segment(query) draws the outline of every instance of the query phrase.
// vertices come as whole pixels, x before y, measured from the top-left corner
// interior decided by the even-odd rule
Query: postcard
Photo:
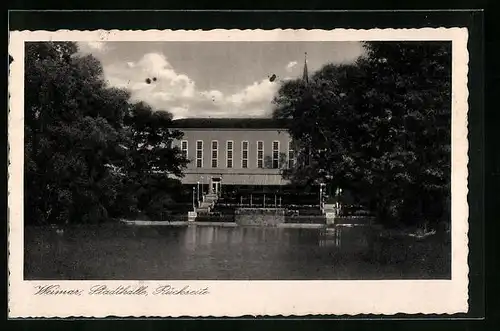
[[[394,314],[451,314],[468,312],[468,88],[468,31],[464,28],[424,28],[420,29],[249,30],[47,31],[11,31],[9,85],[8,304],[10,318],[37,317],[205,317]]]

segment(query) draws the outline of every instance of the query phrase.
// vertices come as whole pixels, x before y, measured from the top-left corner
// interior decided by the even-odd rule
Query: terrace
[[[272,215],[278,211],[283,211],[284,223],[302,223],[325,224],[325,218],[320,207],[318,194],[308,193],[273,192],[261,190],[254,190],[250,191],[240,190],[237,191],[225,190],[218,198],[211,209],[207,212],[199,213],[196,220],[198,221],[221,222],[234,222],[236,214],[243,210],[247,213],[253,211],[258,214],[265,213]]]

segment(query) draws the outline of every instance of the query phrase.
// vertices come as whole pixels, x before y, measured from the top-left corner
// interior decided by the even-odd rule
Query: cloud
[[[80,52],[85,54],[92,53],[90,54],[100,53],[104,53],[108,51],[109,50],[109,46],[104,42],[96,41],[93,41],[89,42],[78,42],[78,47]]]
[[[228,102],[232,103],[236,105],[251,104],[257,104],[271,100],[277,88],[277,84],[273,82],[266,78],[259,82],[254,82],[252,85],[248,86],[241,91],[232,95],[227,98]]]
[[[233,117],[266,116],[270,113],[272,106],[271,102],[279,86],[276,82],[270,82],[268,78],[264,78],[232,94],[227,95],[217,90],[201,90],[197,88],[195,82],[186,75],[175,70],[162,53],[148,53],[135,62],[121,62],[104,66],[104,73],[106,78],[111,86],[128,89],[131,93],[132,101],[143,101],[149,104],[156,110],[167,110],[173,114],[174,118],[193,117]]]
[[[292,61],[288,63],[286,67],[286,70],[289,72],[291,72],[296,65],[297,67],[298,62],[296,61]]]

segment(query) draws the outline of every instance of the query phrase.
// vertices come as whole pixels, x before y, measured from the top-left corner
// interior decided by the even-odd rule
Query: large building
[[[280,188],[290,183],[282,175],[283,170],[292,167],[296,161],[296,157],[291,138],[286,129],[285,122],[269,118],[188,118],[174,121],[174,128],[183,132],[183,139],[174,142],[190,161],[181,180],[183,184],[202,186],[204,192],[208,191],[219,193],[223,186],[242,187],[258,190],[264,188]],[[308,83],[308,75],[307,62],[305,59],[302,79]]]
[[[182,139],[175,142],[182,152],[190,161],[181,180],[184,184],[208,186],[214,193],[220,192],[222,186],[245,186],[249,187],[274,186],[282,186],[288,184],[287,180],[282,177],[282,170],[291,166],[295,161],[295,156],[290,137],[283,122],[271,119],[243,118],[188,118],[174,121],[174,127],[184,133]]]

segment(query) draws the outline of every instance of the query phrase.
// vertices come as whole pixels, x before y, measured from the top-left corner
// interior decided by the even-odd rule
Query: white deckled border
[[[9,125],[9,175],[8,182],[9,230],[8,238],[9,260],[9,317],[86,317],[124,316],[146,317],[274,315],[308,315],[333,314],[337,315],[415,313],[454,314],[468,311],[468,184],[468,142],[467,133],[468,91],[467,87],[468,57],[467,45],[468,31],[464,28],[424,28],[420,29],[381,29],[359,30],[350,29],[320,30],[232,30],[188,31],[180,30],[118,31],[18,31],[10,32],[9,53],[15,59],[10,66],[9,87],[10,98]],[[315,281],[73,281],[23,281],[23,230],[24,84],[24,41],[61,41],[359,41],[384,40],[388,41],[417,40],[451,40],[453,53],[452,66],[452,275],[452,280]],[[145,297],[103,296],[34,296],[34,285],[58,284],[68,287],[78,287],[85,290],[96,284],[105,284],[111,287],[122,285],[147,285],[151,288],[167,284],[177,287],[188,285],[193,288],[209,287],[211,294],[202,296],[150,296]]]

